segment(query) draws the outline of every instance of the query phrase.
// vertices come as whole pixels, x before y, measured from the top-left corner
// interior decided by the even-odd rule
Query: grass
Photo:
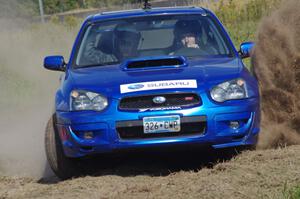
[[[269,14],[272,10],[278,6],[281,0],[246,0],[242,1],[236,0],[221,0],[214,3],[206,4],[200,4],[200,6],[208,7],[215,12],[215,13],[227,29],[236,46],[237,46],[244,41],[255,41],[255,33],[260,20],[265,16]]]
[[[300,199],[300,185],[297,186],[289,189],[285,187],[287,186],[285,186],[283,193],[283,198],[286,199]]]
[[[24,178],[17,178],[13,179],[9,177],[0,179],[0,199],[2,194],[7,194],[6,198],[58,198],[63,195],[64,199],[74,198],[187,198],[201,198],[206,199],[216,198],[247,199],[297,199],[297,189],[287,189],[285,197],[283,190],[284,185],[289,184],[285,187],[293,187],[299,184],[300,180],[298,176],[299,172],[300,158],[299,154],[300,146],[293,146],[289,147],[260,151],[248,151],[241,154],[227,162],[216,162],[212,168],[201,168],[201,161],[204,161],[206,153],[194,151],[193,156],[189,153],[176,153],[159,157],[159,154],[144,156],[133,157],[128,155],[121,160],[114,163],[104,163],[96,176],[88,176],[62,182],[56,183],[43,184],[28,180],[24,182]],[[188,168],[192,165],[196,166],[189,169],[177,171],[176,168]],[[208,161],[210,165],[215,162]],[[179,159],[184,159],[183,163]]]
[[[245,0],[241,1],[237,0],[221,0],[214,3],[204,4],[200,4],[200,6],[207,7],[214,11],[214,12],[226,28],[235,46],[239,51],[240,47],[240,44],[247,41],[255,41],[257,28],[261,20],[264,16],[268,15],[279,5],[281,0]],[[243,60],[244,64],[249,68],[251,67],[250,58]]]

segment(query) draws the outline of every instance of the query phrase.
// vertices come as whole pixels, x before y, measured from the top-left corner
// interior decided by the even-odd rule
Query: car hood
[[[145,90],[134,90],[127,93],[121,93],[120,85],[139,84],[144,82],[178,80],[196,80],[197,88],[200,89],[206,89],[218,83],[238,77],[241,71],[242,65],[239,58],[217,58],[214,59],[189,60],[186,66],[182,67],[166,68],[162,67],[148,68],[141,70],[134,70],[126,71],[119,65],[102,66],[96,67],[82,68],[69,70],[68,75],[67,75],[70,79],[72,87],[71,89],[76,89],[87,90],[97,92],[112,98],[118,98],[129,95],[144,94],[160,92],[172,92],[167,89]],[[170,90],[187,91],[192,89],[190,88],[177,88],[175,87]]]

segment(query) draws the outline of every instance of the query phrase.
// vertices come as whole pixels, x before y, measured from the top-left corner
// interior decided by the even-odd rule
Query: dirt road
[[[117,162],[113,163],[111,168],[100,169],[100,173],[95,176],[88,176],[61,182],[54,178],[39,180],[30,178],[12,177],[0,177],[0,198],[62,198],[66,199],[73,198],[169,198],[255,198],[283,198],[283,193],[286,188],[292,187],[300,184],[300,146],[292,146],[284,148],[268,150],[248,151],[244,152],[228,161],[217,163],[208,159],[203,165],[195,153],[188,157],[181,155],[167,158],[163,157],[140,156],[129,159],[131,163]],[[143,158],[138,161],[137,158]]]

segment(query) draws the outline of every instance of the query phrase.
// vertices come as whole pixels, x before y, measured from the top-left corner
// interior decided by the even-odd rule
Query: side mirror
[[[245,58],[250,57],[251,50],[252,50],[255,44],[254,42],[245,42],[241,44],[240,47],[239,53],[241,57],[241,58]]]
[[[46,58],[45,56],[44,63],[44,67],[49,70],[60,71],[65,71],[65,67],[66,63],[65,64],[64,57],[62,56],[47,56]]]

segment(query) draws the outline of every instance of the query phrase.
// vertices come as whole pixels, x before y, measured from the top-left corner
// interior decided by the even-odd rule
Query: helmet
[[[197,20],[180,20],[176,22],[174,29],[174,36],[176,39],[180,39],[181,36],[187,34],[193,34],[198,37],[201,31],[200,24]]]
[[[135,27],[135,26],[126,22],[127,23],[122,23],[117,25],[114,30],[114,43],[113,45],[116,52],[119,57],[124,57],[124,53],[126,54],[129,53],[133,55],[134,54],[135,54],[138,47],[139,42],[141,38],[141,34]],[[127,49],[131,52],[129,52],[121,52],[121,47],[132,47]],[[126,55],[125,57],[126,57],[130,55]]]
[[[133,34],[138,35],[140,34],[139,31],[138,32],[136,28],[133,24],[126,22],[124,22],[119,24],[114,28],[116,29],[114,29],[117,34],[119,33],[122,34],[122,32],[132,33]]]

